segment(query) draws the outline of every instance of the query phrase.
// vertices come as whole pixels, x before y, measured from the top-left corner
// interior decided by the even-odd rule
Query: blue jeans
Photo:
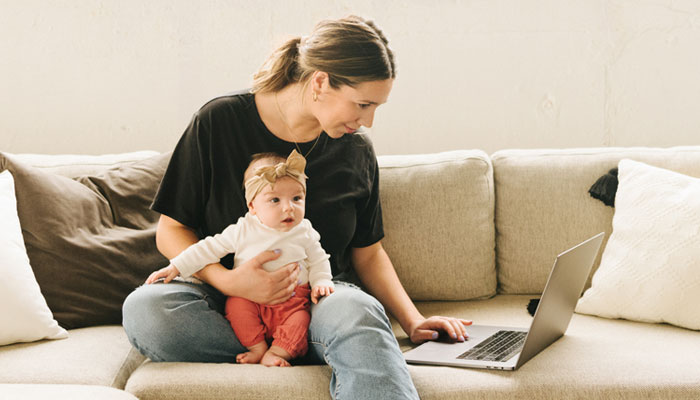
[[[309,364],[329,364],[332,369],[330,392],[334,399],[417,399],[418,396],[382,305],[373,297],[351,284],[336,282],[335,292],[311,308],[308,355],[298,362]],[[223,316],[226,297],[209,285],[174,282],[167,284],[154,284],[141,286],[128,296],[123,305],[123,326],[132,345],[153,361],[203,362],[235,362],[236,355],[247,350],[240,344],[228,322]]]

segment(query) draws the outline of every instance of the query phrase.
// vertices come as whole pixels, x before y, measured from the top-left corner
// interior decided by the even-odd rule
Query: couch
[[[622,159],[629,158],[700,178],[700,147],[669,148],[607,148],[504,150],[489,155],[479,150],[463,150],[427,155],[380,156],[381,189],[386,235],[385,246],[408,293],[425,315],[446,315],[470,319],[481,324],[528,326],[532,318],[526,306],[541,293],[556,254],[599,232],[606,232],[605,246],[610,237],[615,209],[588,195],[589,187]],[[585,398],[626,399],[700,399],[700,332],[669,324],[616,319],[575,313],[565,335],[514,372],[408,365],[422,399]],[[253,365],[150,362],[132,348],[111,309],[103,307],[110,318],[93,315],[94,324],[79,321],[68,328],[68,338],[11,344],[0,347],[0,398],[211,399],[329,399],[329,366],[297,366],[281,369]],[[98,156],[5,154],[0,169],[24,169],[50,180],[62,175],[89,187],[109,200],[116,197],[103,187],[118,178],[129,182],[133,171],[155,170],[148,178],[150,190],[136,189],[145,199],[152,195],[167,157],[152,151]],[[71,314],[53,310],[61,305],[51,298],[55,278],[41,280],[33,238],[24,231],[27,249],[40,286],[57,319],[71,321]],[[117,279],[135,287],[151,267],[145,266]],[[156,217],[150,216],[129,229],[145,230],[151,241]],[[414,346],[395,321],[394,328],[399,345],[404,351]],[[22,209],[30,201],[21,198],[17,181],[19,216],[24,228]],[[145,216],[148,212],[143,199],[136,202]],[[112,302],[116,302],[131,288],[125,286]],[[600,254],[593,268],[592,277],[601,262]],[[155,256],[153,263],[161,265],[163,261]],[[101,303],[89,308],[101,310]],[[118,195],[130,198],[123,190]]]

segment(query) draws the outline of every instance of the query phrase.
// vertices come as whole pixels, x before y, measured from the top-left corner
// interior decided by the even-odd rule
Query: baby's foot
[[[289,362],[283,358],[274,354],[271,354],[269,351],[264,354],[260,363],[264,365],[269,367],[273,366],[284,367],[288,367],[292,365]]]
[[[252,346],[248,348],[248,352],[238,354],[236,357],[236,362],[240,364],[255,364],[259,363],[268,349],[267,344],[263,341]]]
[[[288,367],[292,365],[287,360],[291,359],[291,355],[284,350],[276,346],[272,346],[264,354],[260,363],[264,365],[269,367],[273,366],[284,367]]]
[[[260,362],[264,355],[256,352],[250,351],[249,352],[241,353],[236,356],[236,362],[240,364],[256,364]]]

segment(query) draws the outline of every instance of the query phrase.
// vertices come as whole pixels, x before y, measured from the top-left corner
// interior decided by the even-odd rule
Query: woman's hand
[[[456,341],[463,341],[467,339],[468,335],[465,326],[471,325],[473,321],[449,317],[433,316],[432,317],[420,319],[412,323],[408,333],[411,341],[414,343],[419,344],[429,340],[434,340],[438,339],[440,332],[444,332],[447,336]]]
[[[263,264],[278,258],[282,252],[265,251],[232,270],[224,270],[226,275],[218,279],[211,280],[222,293],[247,299],[259,304],[272,305],[281,303],[289,299],[298,284],[299,267],[297,263],[290,263],[273,272],[268,272],[263,268]]]
[[[179,271],[174,265],[171,264],[167,266],[150,274],[145,283],[147,284],[151,284],[164,277],[163,283],[168,283],[181,274]]]

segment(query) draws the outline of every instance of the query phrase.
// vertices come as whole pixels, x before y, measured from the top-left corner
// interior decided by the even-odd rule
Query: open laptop
[[[467,327],[469,338],[466,342],[449,343],[430,341],[404,353],[407,363],[507,370],[515,370],[563,335],[569,324],[576,304],[580,296],[604,237],[604,233],[599,233],[591,238],[558,255],[555,261],[529,329],[497,326],[475,325]]]

